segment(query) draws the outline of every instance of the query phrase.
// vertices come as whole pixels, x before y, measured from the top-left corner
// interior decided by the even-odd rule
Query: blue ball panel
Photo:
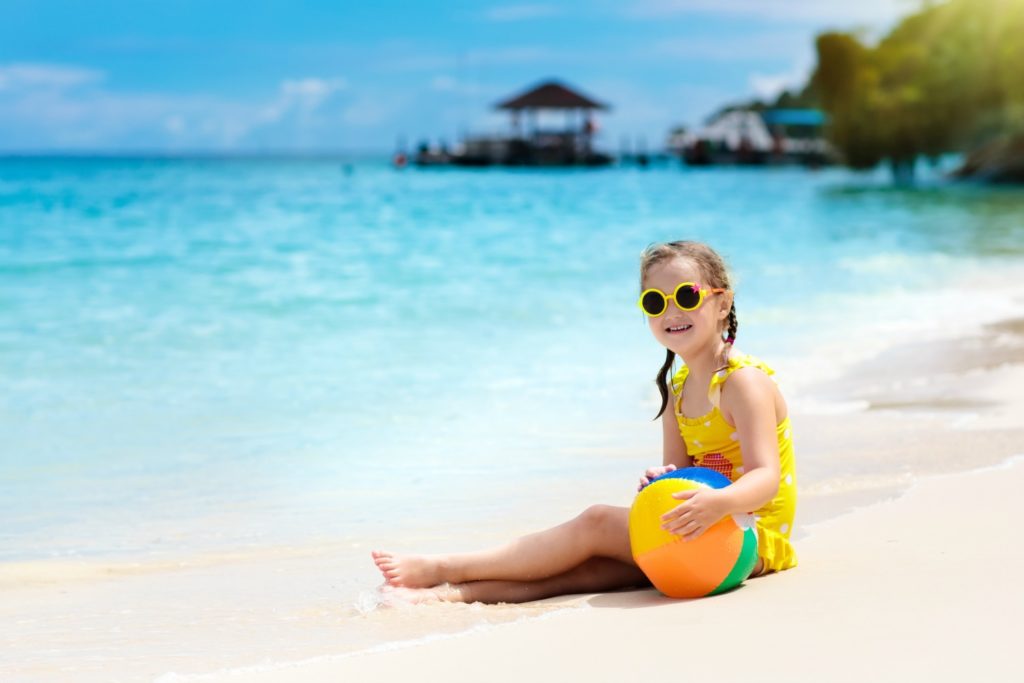
[[[714,488],[719,489],[730,485],[730,480],[724,475],[712,469],[701,467],[689,467],[672,471],[659,476],[652,480],[651,483],[664,479],[675,478],[688,480]]]

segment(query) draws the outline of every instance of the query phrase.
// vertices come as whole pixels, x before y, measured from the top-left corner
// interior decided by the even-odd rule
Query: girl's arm
[[[640,479],[638,491],[647,486],[652,479],[666,472],[681,468],[692,466],[692,457],[687,454],[685,443],[680,432],[671,406],[667,406],[662,416],[663,438],[663,467],[649,467]]]
[[[664,529],[688,539],[695,538],[723,517],[730,514],[752,512],[772,500],[778,491],[780,460],[777,438],[777,405],[778,391],[771,379],[757,368],[744,368],[733,373],[723,388],[720,407],[727,422],[735,426],[743,457],[744,474],[731,485],[723,489],[699,489],[675,493],[673,497],[685,502],[662,516]]]
[[[672,465],[676,468],[692,467],[693,458],[689,456],[671,405],[668,405],[662,416],[663,438],[663,466]]]
[[[751,512],[771,501],[778,491],[780,472],[780,458],[777,433],[778,415],[776,404],[778,389],[768,375],[755,367],[739,369],[731,375],[722,390],[721,403],[722,414],[726,421],[735,426],[742,453],[744,473],[736,482],[721,491],[728,504],[724,514]]]

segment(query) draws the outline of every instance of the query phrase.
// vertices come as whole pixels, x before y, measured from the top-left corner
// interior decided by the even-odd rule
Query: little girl
[[[706,244],[682,241],[650,246],[641,257],[641,306],[653,335],[667,350],[665,361],[657,375],[663,430],[663,465],[645,470],[638,491],[659,475],[681,467],[702,466],[724,473],[734,483],[723,489],[702,489],[673,494],[681,503],[662,517],[663,527],[687,540],[697,537],[727,514],[755,512],[758,536],[758,561],[751,576],[795,567],[797,558],[789,541],[796,501],[793,449],[787,407],[767,365],[733,349],[738,323],[727,273],[721,257]],[[405,600],[497,603],[526,602],[564,594],[599,592],[651,585],[632,558],[628,527],[629,508],[595,505],[568,522],[488,551],[452,555],[400,556],[378,551],[371,553],[386,582],[384,589]],[[668,381],[676,355],[685,363]]]

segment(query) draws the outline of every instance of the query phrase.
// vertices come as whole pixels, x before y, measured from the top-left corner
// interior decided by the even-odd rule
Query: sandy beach
[[[604,681],[657,680],[671,675],[699,681],[923,680],[942,681],[1012,679],[1016,667],[1017,619],[1024,605],[1018,570],[1024,554],[1014,540],[1018,523],[1010,513],[1024,483],[1024,458],[985,470],[926,478],[902,496],[814,526],[800,545],[800,569],[749,582],[734,592],[711,599],[675,602],[652,591],[613,593],[572,599],[576,608],[555,613],[547,618],[511,624],[434,642],[268,670],[257,669],[201,679],[267,683],[275,681],[406,680],[413,672],[419,679],[456,681],[587,680]],[[979,492],[969,513],[964,511],[965,492]]]
[[[8,564],[0,568],[7,657],[2,667],[8,680],[255,681],[402,680],[410,674],[456,681],[585,678],[612,681],[664,676],[668,670],[703,680],[817,680],[827,671],[829,680],[956,680],[970,674],[996,679],[1011,675],[1016,615],[1024,605],[1016,573],[1024,554],[1015,539],[1017,497],[1024,479],[1024,433],[1018,418],[1024,408],[1024,337],[1020,320],[1007,320],[968,337],[892,349],[841,379],[815,388],[817,394],[864,402],[867,409],[840,415],[801,413],[801,396],[792,398],[801,454],[828,453],[828,458],[803,457],[799,525],[795,538],[801,562],[796,570],[749,581],[737,591],[711,599],[675,602],[649,591],[563,597],[525,605],[463,605],[379,606],[373,586],[380,581],[368,558],[369,540],[203,556],[181,563],[94,563]],[[566,495],[515,502],[520,512],[504,527],[462,534],[463,548],[481,547],[553,522],[596,500],[629,505],[630,493],[606,481]],[[391,544],[399,552],[430,550],[452,539],[421,529]],[[339,603],[335,582],[348,571],[367,587],[358,604]]]
[[[248,683],[353,680],[406,680],[412,673],[426,680],[653,680],[675,675],[698,681],[922,680],[941,681],[1013,679],[1016,664],[1017,618],[1024,608],[1024,589],[1018,579],[1024,551],[1016,540],[1018,523],[1015,513],[1024,481],[1024,434],[1018,418],[1024,408],[1024,349],[1020,319],[989,326],[970,338],[937,342],[916,349],[896,347],[871,363],[876,369],[905,368],[905,372],[855,373],[833,388],[872,405],[867,411],[840,417],[803,415],[802,449],[829,448],[850,471],[807,472],[801,512],[805,521],[798,543],[801,564],[795,570],[752,580],[734,592],[709,599],[676,602],[650,590],[565,597],[534,603],[562,608],[534,618],[526,614],[512,623],[483,625],[461,635],[433,637],[336,657],[322,657],[288,665],[260,666],[194,677],[167,676],[160,683],[182,680],[241,681]],[[394,611],[430,621],[456,605],[397,606]],[[985,464],[965,472],[964,462]],[[937,358],[958,360],[940,367]]]

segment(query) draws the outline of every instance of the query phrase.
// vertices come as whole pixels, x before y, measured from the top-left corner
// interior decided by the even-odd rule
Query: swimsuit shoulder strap
[[[682,388],[688,375],[689,369],[684,363],[672,377],[670,385],[671,392],[674,398],[672,402],[674,412],[677,417],[681,415]]]
[[[683,385],[688,375],[689,369],[684,363],[672,377],[670,384],[671,391],[674,395],[678,395],[681,393]]]
[[[713,406],[720,407],[721,393],[723,385],[732,373],[742,368],[749,367],[756,367],[770,376],[775,374],[774,370],[761,360],[749,354],[731,353],[729,357],[727,365],[721,368],[712,375],[708,391],[708,397]]]

